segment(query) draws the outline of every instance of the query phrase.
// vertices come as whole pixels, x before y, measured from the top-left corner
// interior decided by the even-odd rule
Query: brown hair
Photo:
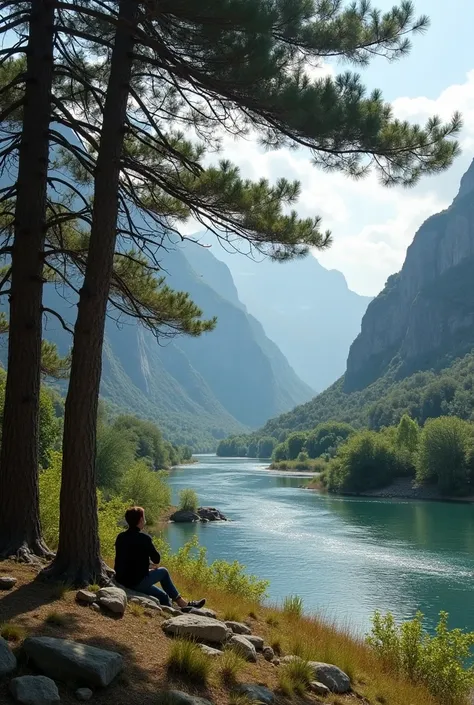
[[[137,506],[135,506],[128,509],[125,514],[125,519],[127,523],[130,528],[136,528],[144,515],[144,508]]]

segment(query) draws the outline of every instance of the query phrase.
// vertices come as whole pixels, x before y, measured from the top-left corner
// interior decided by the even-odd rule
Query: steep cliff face
[[[362,321],[361,332],[352,345],[349,354],[344,384],[345,392],[362,389],[392,368],[396,376],[405,376],[416,370],[423,370],[440,366],[450,359],[463,355],[474,347],[474,161],[462,180],[459,192],[452,205],[445,211],[429,218],[420,228],[407,252],[406,260],[400,273],[390,277],[383,291],[371,302]]]

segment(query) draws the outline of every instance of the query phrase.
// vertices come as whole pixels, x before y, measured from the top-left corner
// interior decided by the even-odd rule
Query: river
[[[212,456],[198,456],[199,463],[171,471],[170,479],[175,503],[181,489],[187,487],[195,489],[202,505],[216,506],[230,518],[231,522],[200,524],[170,524],[164,535],[175,550],[196,533],[201,544],[207,547],[209,559],[240,560],[249,572],[270,581],[269,598],[274,603],[280,603],[286,595],[297,594],[302,597],[306,613],[317,613],[360,632],[368,632],[373,610],[391,611],[399,619],[411,618],[419,608],[426,616],[426,624],[432,630],[442,609],[450,613],[450,626],[474,629],[474,505],[414,501],[349,498],[338,498],[300,489],[303,478],[266,470],[268,464],[246,459],[223,459]]]

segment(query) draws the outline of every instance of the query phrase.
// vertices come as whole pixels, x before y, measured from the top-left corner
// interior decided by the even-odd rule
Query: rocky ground
[[[33,568],[7,562],[0,564],[0,646],[0,703],[21,702],[31,705],[48,705],[59,702],[67,705],[88,700],[105,705],[248,705],[252,702],[280,705],[292,702],[282,692],[279,676],[289,663],[300,658],[294,655],[309,649],[321,660],[309,662],[313,680],[302,701],[309,704],[353,705],[437,705],[426,693],[382,672],[366,648],[349,637],[315,621],[287,615],[277,610],[247,603],[227,593],[208,591],[209,603],[213,608],[186,614],[159,605],[151,598],[114,588],[75,591],[38,581]],[[192,639],[211,661],[211,674],[206,685],[199,687],[177,676],[170,676],[167,666],[171,647],[178,637]],[[218,664],[227,649],[235,651],[244,659],[236,683],[223,678]],[[198,596],[189,584],[184,586],[190,598]]]

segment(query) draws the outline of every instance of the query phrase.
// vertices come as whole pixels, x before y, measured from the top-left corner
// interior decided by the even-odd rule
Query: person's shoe
[[[188,603],[186,607],[181,608],[182,612],[189,612],[193,609],[200,609],[205,606],[206,600],[204,597],[203,599],[195,601],[188,601]]]

